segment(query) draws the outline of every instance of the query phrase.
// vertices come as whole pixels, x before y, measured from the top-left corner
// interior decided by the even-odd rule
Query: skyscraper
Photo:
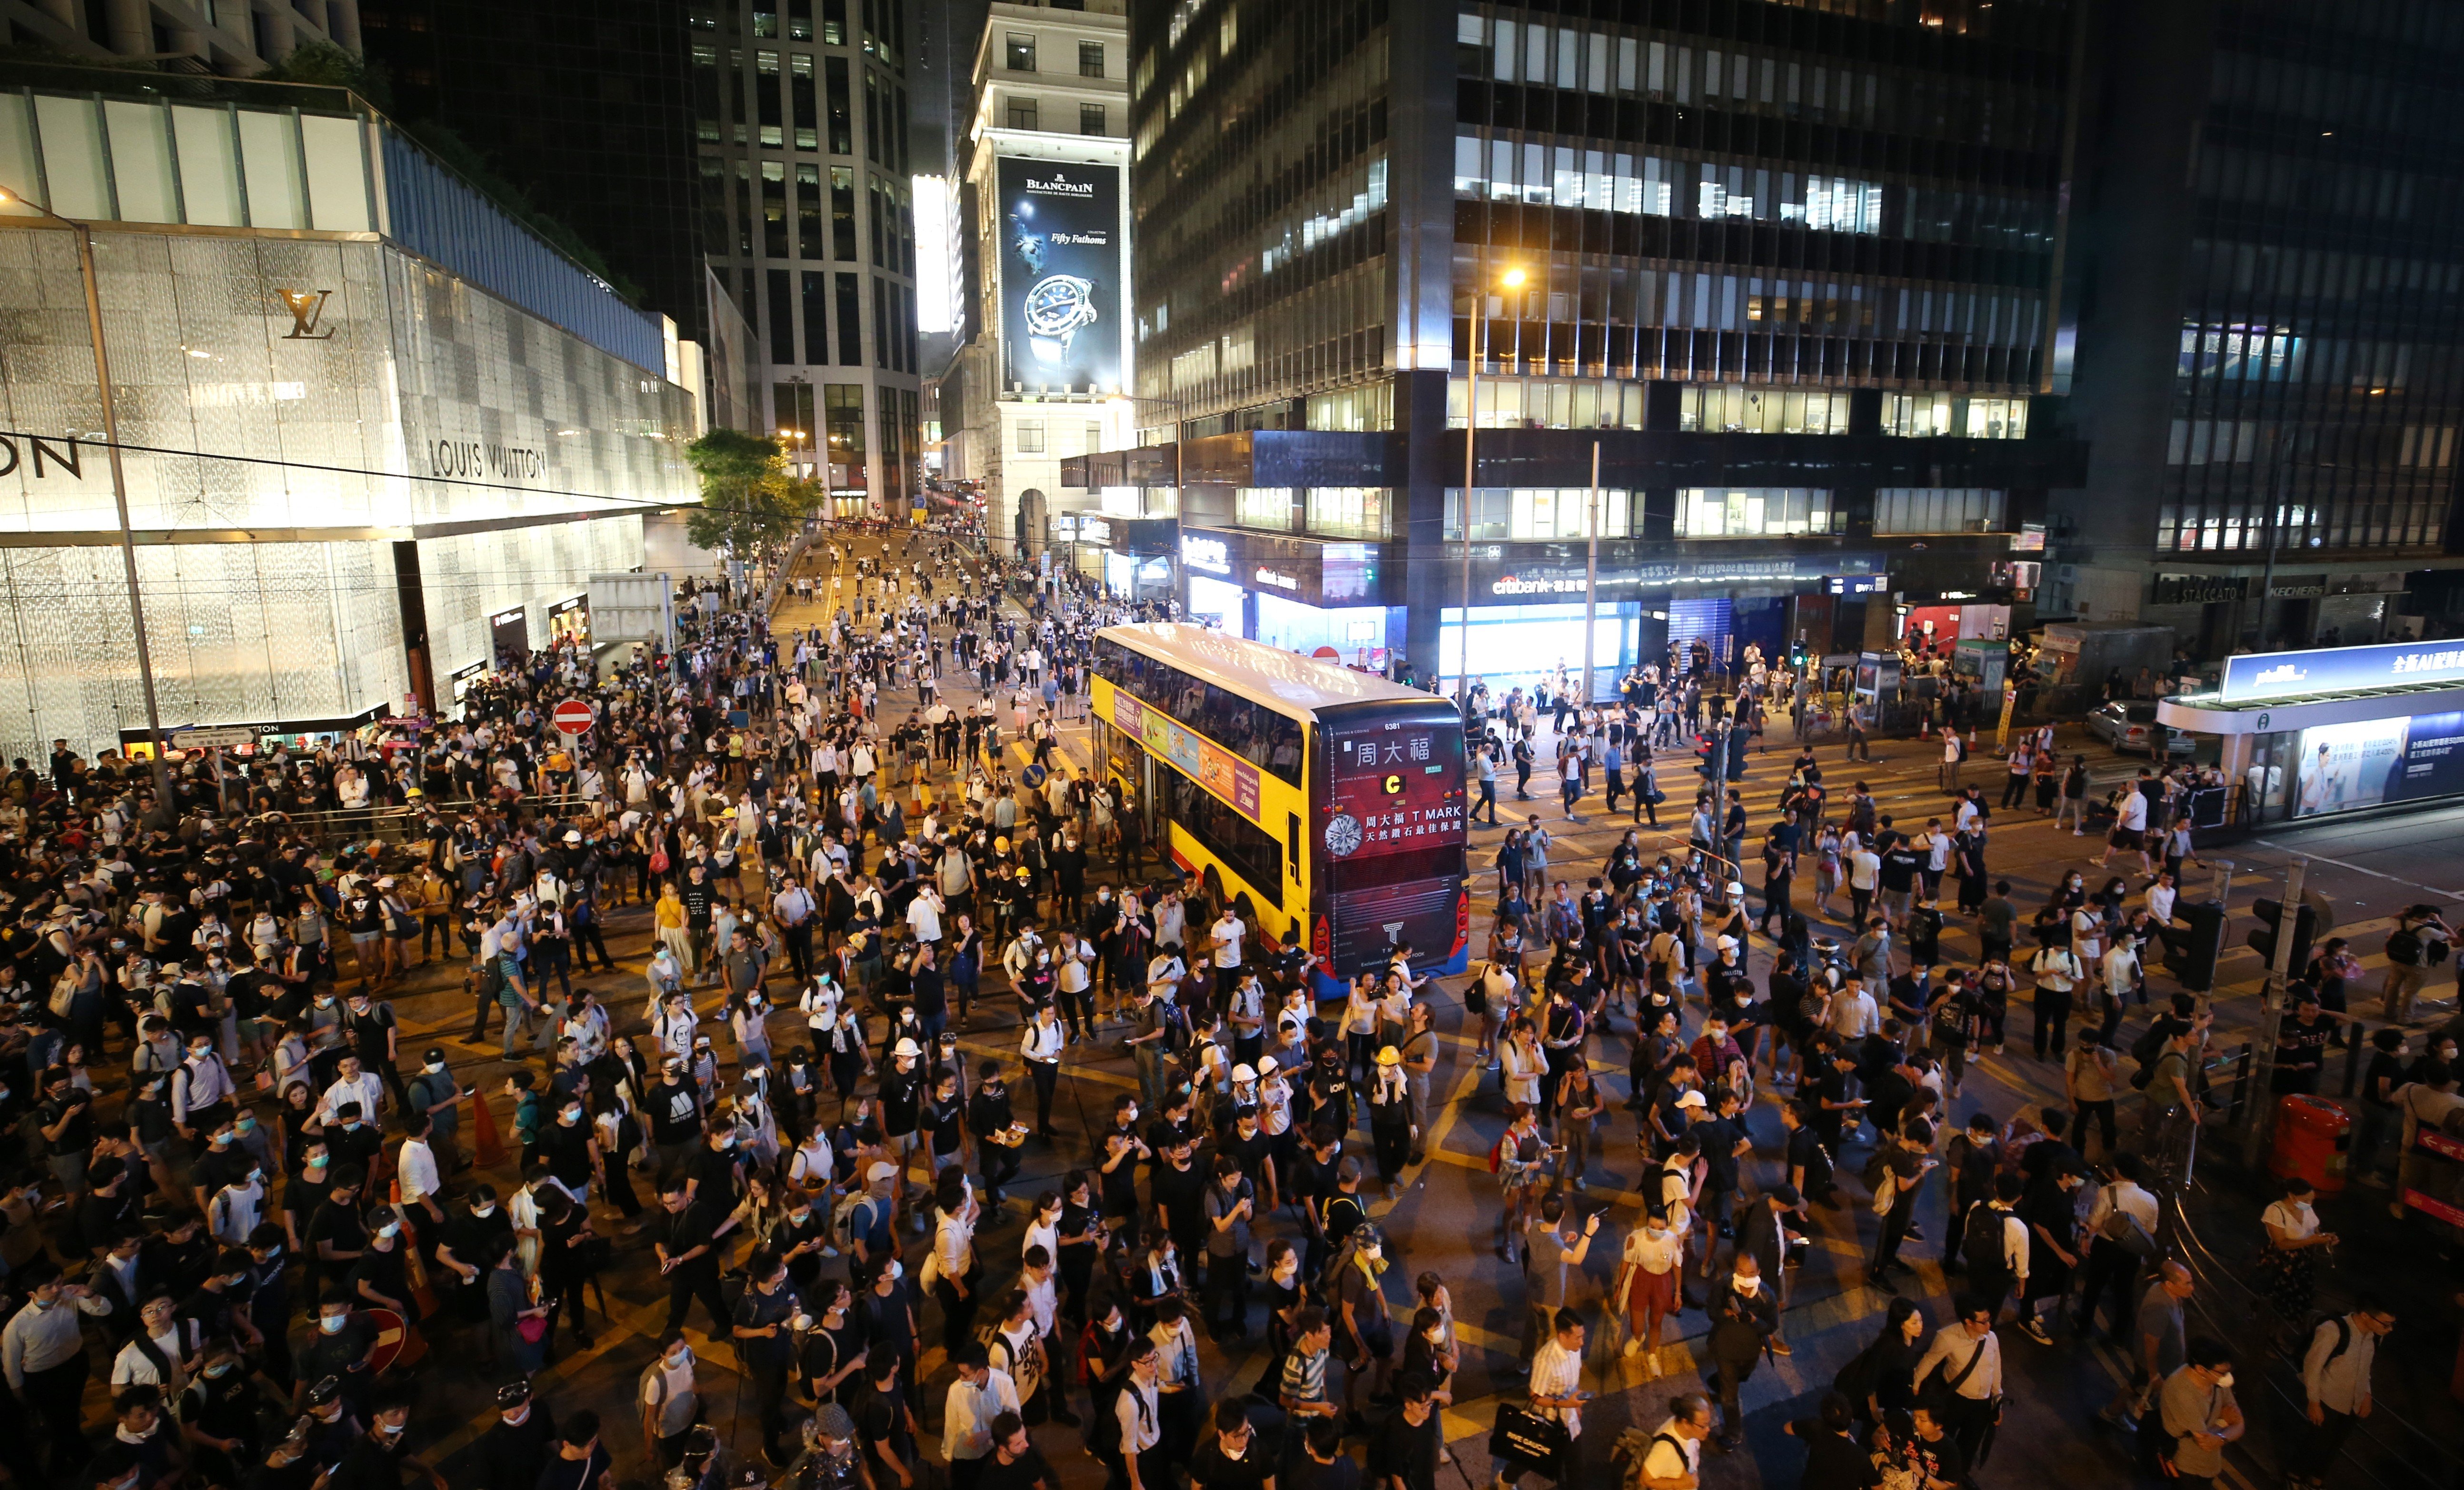
[[[911,40],[909,9],[895,0],[695,0],[688,11],[705,240],[711,266],[745,313],[754,332],[756,402],[803,466],[828,482],[837,513],[905,518],[920,486],[920,387],[906,66]]]
[[[367,58],[385,68],[394,114],[410,125],[442,124],[599,258],[643,308],[671,317],[690,339],[709,340],[685,0],[642,0],[615,9],[586,0],[371,0],[359,10]]]
[[[1129,149],[1128,32],[1123,0],[1089,0],[1084,8],[1047,8],[996,0],[976,49],[958,226],[967,259],[965,320],[970,337],[942,383],[948,475],[982,482],[986,531],[998,549],[1030,554],[1045,545],[1053,515],[1087,504],[1089,492],[1062,486],[1063,460],[1126,444],[1136,423],[1128,399],[1126,316],[1130,296],[1125,179]]]
[[[1471,671],[1498,688],[1584,662],[1586,593],[1600,597],[1588,648],[1601,683],[1676,641],[1724,660],[1801,641],[1818,655],[1904,634],[1986,634],[2026,618],[2028,568],[2049,490],[2078,484],[2083,452],[2031,415],[2068,375],[2057,344],[2075,12],[2066,0],[1802,0],[1798,3],[1391,6],[1371,1],[1132,0],[1136,382],[1149,440],[1178,438],[1179,499],[1188,603],[1243,633],[1299,649],[1373,657],[1398,649],[1422,678]],[[1478,426],[1467,555],[1462,538],[1466,425]]]
[[[2101,63],[2080,215],[2079,371],[2070,415],[2092,448],[2086,487],[2057,513],[2056,556],[2071,564],[2066,598],[2089,618],[2163,621],[2210,657],[2245,639],[2268,646],[2374,641],[2452,605],[2439,564],[2452,549],[2459,427],[2464,427],[2464,238],[2454,145],[2464,127],[2454,68],[2464,54],[2464,11],[2433,0],[2391,0],[2361,7],[2259,0],[2241,5],[2100,5],[2088,47]]]

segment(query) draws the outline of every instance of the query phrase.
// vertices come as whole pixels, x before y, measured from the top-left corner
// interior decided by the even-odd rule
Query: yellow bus
[[[1412,944],[1415,972],[1460,972],[1465,965],[1469,928],[1464,728],[1452,702],[1365,673],[1188,624],[1157,623],[1106,627],[1095,636],[1090,705],[1097,759],[1132,791],[1152,842],[1215,896],[1243,907],[1245,919],[1279,940],[1297,923],[1318,960],[1319,991],[1331,996],[1353,974],[1383,962],[1398,940]]]

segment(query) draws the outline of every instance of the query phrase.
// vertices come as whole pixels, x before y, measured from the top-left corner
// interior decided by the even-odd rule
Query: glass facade
[[[2154,539],[2160,552],[2261,556],[2273,540],[2286,556],[2439,550],[2454,493],[2454,430],[2464,423],[2464,231],[2453,161],[2460,135],[2453,70],[2464,51],[2464,12],[2435,0],[2401,0],[2346,10],[2277,1],[2218,10],[2192,163],[2171,416],[2167,426]]]
[[[694,423],[688,393],[389,243],[107,227],[94,235],[131,516],[139,531],[168,530],[177,541],[140,543],[139,566],[165,725],[344,718],[404,703],[417,648],[436,680],[491,657],[488,615],[522,607],[540,646],[552,605],[586,587],[589,575],[641,566],[644,507],[692,501],[695,484],[680,454]],[[108,463],[87,434],[100,426],[73,238],[54,230],[0,230],[0,251],[19,271],[0,281],[0,313],[17,331],[0,381],[0,600],[14,627],[0,635],[0,756],[40,756],[59,735],[90,755],[143,722]],[[425,647],[407,624],[402,565],[415,562]]]
[[[754,382],[837,383],[873,410],[869,438],[858,416],[835,424],[832,460],[844,466],[845,486],[868,491],[873,515],[903,517],[922,492],[921,341],[917,316],[918,249],[911,169],[908,152],[910,8],[888,0],[847,0],[846,20],[781,27],[759,0],[695,0],[689,10],[702,159],[720,167],[702,176],[714,233],[707,246],[713,270],[760,336]]]
[[[1280,8],[1216,0],[1131,0],[1131,122],[1139,392],[1167,405],[1182,438],[1252,430],[1398,431],[1383,485],[1391,599],[1445,591],[1448,558],[1430,538],[1565,543],[1595,526],[1582,475],[1603,430],[1599,537],[1655,545],[1703,538],[1767,539],[1829,552],[1862,525],[1879,469],[1907,458],[1876,449],[1893,393],[1923,402],[1893,432],[2022,441],[2029,404],[2054,382],[2075,10],[2070,0],[1834,0],[1729,6],[1659,0],[1585,7],[1473,0],[1422,8],[1355,0]],[[2055,457],[2013,449],[1981,463],[2030,516],[2043,483],[2000,474]],[[1422,676],[1442,672],[1437,619],[1413,608],[1401,646]],[[1426,439],[1441,408],[1448,430],[1479,430],[1467,503],[1463,435]],[[1306,526],[1327,524],[1327,500],[1311,493]]]

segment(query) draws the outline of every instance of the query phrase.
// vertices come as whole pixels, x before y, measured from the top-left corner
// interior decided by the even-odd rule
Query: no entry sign
[[[567,700],[557,705],[552,714],[552,721],[556,729],[569,735],[579,735],[589,732],[595,724],[595,711],[588,703],[579,700]]]

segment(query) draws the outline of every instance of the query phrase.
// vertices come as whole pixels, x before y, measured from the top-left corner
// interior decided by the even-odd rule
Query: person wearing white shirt
[[[1139,1340],[1131,1344],[1132,1365],[1115,1403],[1119,1448],[1129,1490],[1170,1490],[1169,1470],[1156,1451],[1160,1440],[1159,1352],[1151,1341]]]
[[[931,884],[925,884],[910,903],[905,918],[919,943],[936,944],[942,940],[941,915],[946,904],[937,890]]]
[[[1843,1042],[1859,1041],[1881,1030],[1881,1016],[1876,1001],[1864,988],[1862,979],[1851,977],[1847,986],[1833,1001],[1831,1013],[1833,1031]]]
[[[112,1364],[111,1385],[114,1390],[132,1385],[161,1386],[165,1402],[177,1400],[203,1360],[202,1326],[198,1320],[179,1318],[173,1299],[166,1294],[154,1296],[142,1306],[140,1329],[122,1348]]]
[[[1985,1303],[1963,1301],[1974,1304],[1965,1308],[1960,1319],[1939,1330],[1916,1369],[1913,1379],[1923,1384],[1939,1367],[1940,1378],[1932,1385],[1947,1391],[1956,1400],[1948,1409],[1947,1425],[1972,1459],[1987,1429],[1998,1420],[2004,1383],[1998,1337],[1992,1329],[1993,1312]]]
[[[1050,1110],[1056,1090],[1061,1056],[1067,1036],[1053,1001],[1037,1004],[1032,1019],[1023,1032],[1020,1052],[1026,1064],[1036,1094],[1039,1135],[1051,1138]]]
[[[1235,975],[1243,961],[1243,945],[1245,930],[1236,913],[1227,907],[1209,931],[1219,999],[1227,997],[1235,985]]]
[[[1713,1419],[1709,1400],[1701,1394],[1688,1394],[1673,1400],[1674,1413],[1655,1429],[1641,1464],[1641,1490],[1693,1490],[1699,1482],[1702,1445],[1711,1435]]]
[[[337,1122],[341,1107],[345,1103],[358,1103],[363,1118],[372,1118],[380,1109],[379,1105],[385,1090],[383,1083],[375,1074],[363,1070],[360,1058],[355,1055],[344,1055],[338,1063],[337,1078],[320,1099],[319,1114],[322,1121],[329,1124]]]
[[[2106,849],[2100,854],[2099,867],[2105,867],[2113,850],[2137,851],[2142,855],[2143,871],[2153,875],[2155,866],[2145,842],[2148,800],[2143,788],[2144,779],[2123,790],[2117,803],[2116,824],[2109,838]]]
[[[1536,1414],[1564,1424],[1568,1438],[1567,1455],[1569,1468],[1577,1459],[1582,1423],[1581,1409],[1587,1396],[1580,1388],[1585,1329],[1580,1318],[1573,1310],[1560,1308],[1554,1318],[1555,1332],[1534,1353],[1529,1384],[1529,1405]],[[1500,1480],[1508,1482],[1501,1465]]]
[[[986,1365],[986,1348],[971,1338],[958,1347],[954,1358],[958,1371],[946,1395],[942,1447],[952,1490],[971,1490],[994,1447],[991,1424],[1002,1413],[1022,1410],[1018,1391],[1010,1375]]]
[[[438,1168],[427,1137],[429,1123],[425,1114],[418,1114],[410,1122],[411,1135],[402,1142],[397,1151],[397,1175],[404,1204],[423,1204],[433,1221],[441,1223],[445,1217],[432,1199],[442,1188]]]

